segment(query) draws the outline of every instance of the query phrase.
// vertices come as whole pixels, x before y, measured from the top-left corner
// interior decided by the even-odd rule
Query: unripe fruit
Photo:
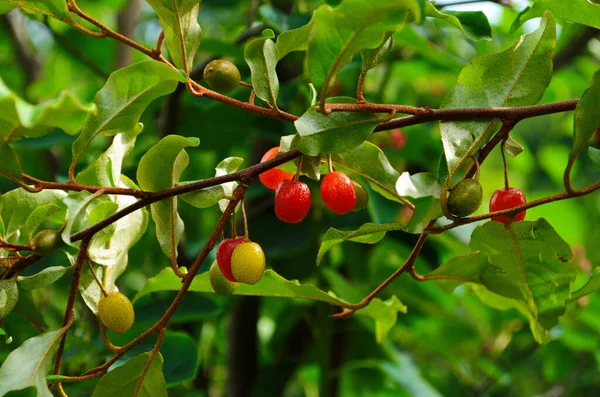
[[[225,295],[229,295],[233,293],[239,284],[226,279],[223,275],[219,267],[217,260],[214,260],[212,264],[209,271],[209,280],[212,287],[214,291],[218,294]]]
[[[134,320],[134,309],[129,299],[123,294],[119,292],[111,292],[100,300],[98,304],[98,318],[106,328],[115,333],[123,333],[129,330],[133,324]]]
[[[366,208],[368,203],[369,198],[368,193],[364,187],[361,184],[354,180],[352,180],[353,187],[354,187],[357,199],[356,205],[355,206],[352,211],[357,212],[362,210]]]
[[[237,282],[231,270],[231,260],[234,249],[239,245],[248,241],[244,236],[240,237],[225,239],[221,242],[218,248],[217,255],[217,261],[222,274],[228,280],[233,282]]]
[[[526,203],[526,199],[522,191],[516,188],[507,188],[509,189],[502,188],[495,191],[491,198],[489,208],[490,212],[494,212],[516,207]],[[506,215],[500,216],[492,217],[492,221],[507,223],[511,217]],[[517,213],[512,220],[513,222],[522,221],[525,217],[527,211],[522,211]]]
[[[39,232],[35,235],[31,242],[32,249],[35,254],[43,256],[49,255],[55,252],[62,244],[61,233],[55,230],[46,229]]]
[[[259,179],[263,185],[272,190],[276,190],[279,184],[284,180],[292,180],[295,174],[291,173],[288,173],[280,169],[274,168],[259,174]],[[280,147],[278,146],[272,148],[264,154],[261,159],[261,163],[271,159],[275,157],[280,151]]]
[[[297,223],[303,220],[309,211],[311,204],[311,193],[309,188],[305,183],[298,181],[283,180],[278,186],[275,193],[275,213],[278,218],[284,222],[291,223]]]
[[[238,68],[232,63],[226,60],[218,59],[210,62],[205,68],[203,74],[203,78],[212,89],[221,93],[226,93],[232,91],[239,85],[241,78]]]
[[[450,213],[455,216],[460,217],[465,217],[471,214],[477,210],[481,204],[482,200],[483,192],[481,184],[477,181],[472,179],[466,179],[461,181],[452,188],[448,197],[447,206]]]
[[[322,199],[325,205],[333,212],[340,215],[347,214],[356,206],[357,200],[356,193],[352,181],[348,176],[341,172],[333,171],[325,176],[321,184],[320,190]]]
[[[266,261],[264,253],[259,244],[252,242],[249,242],[238,245],[234,250],[231,260],[231,269],[235,279],[241,282],[249,284],[256,284],[261,278],[265,270]]]

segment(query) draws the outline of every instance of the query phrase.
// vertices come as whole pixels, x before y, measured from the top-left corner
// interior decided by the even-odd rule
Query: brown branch
[[[471,178],[477,172],[478,168],[478,164],[482,164],[488,156],[498,144],[508,137],[510,132],[515,126],[516,122],[504,121],[501,130],[481,149],[477,158],[477,162],[473,164],[465,175],[465,179]]]
[[[398,269],[376,288],[364,298],[356,304],[350,304],[345,307],[342,312],[329,316],[333,318],[344,318],[349,316],[358,310],[367,306],[375,297],[398,277],[402,273],[410,271],[414,266],[416,260],[419,255],[428,236],[428,233],[422,233],[419,237],[411,253],[402,266]],[[434,222],[433,220],[430,225]]]
[[[69,191],[78,191],[76,192],[86,191],[92,193],[96,193],[102,190],[104,194],[119,195],[125,195],[140,198],[145,198],[150,196],[150,193],[140,190],[127,188],[92,186],[69,182],[65,183],[62,183],[46,181],[41,180],[27,174],[23,174],[23,180],[34,185],[35,188]]]
[[[239,185],[234,191],[231,199],[227,207],[220,218],[203,248],[200,252],[183,280],[181,288],[171,304],[164,314],[157,323],[130,342],[122,347],[114,356],[105,363],[100,366],[90,370],[83,374],[84,376],[99,372],[104,372],[120,357],[130,350],[151,334],[160,330],[165,327],[181,302],[185,294],[188,290],[202,263],[216,244],[219,238],[221,232],[224,228],[229,218],[234,211],[236,206],[243,198],[245,194],[246,185]]]
[[[165,337],[165,329],[162,327],[158,333],[158,337],[157,341],[148,358],[142,371],[141,376],[136,386],[135,390],[133,394],[134,396],[138,396],[141,389],[146,375],[155,357],[158,353],[163,342]]]

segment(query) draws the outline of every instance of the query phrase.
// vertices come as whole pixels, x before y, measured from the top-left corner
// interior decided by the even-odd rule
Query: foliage
[[[240,1],[149,0],[146,7],[134,1],[0,0],[0,395],[185,396],[373,396],[554,395],[556,390],[570,396],[593,395],[600,386],[596,376],[600,346],[597,341],[600,280],[597,221],[600,160],[600,77],[596,28],[600,28],[600,6],[588,1],[532,0],[521,10],[505,1],[471,2],[453,7],[426,0]],[[251,284],[239,283],[227,297],[215,294],[208,274],[220,240],[242,231],[259,255]],[[260,185],[258,174],[277,167],[302,179],[313,193],[310,213],[298,224],[281,223],[273,213],[273,192]],[[448,194],[460,181],[474,179],[483,187],[483,204],[498,188],[519,187],[530,202],[491,214],[484,204],[468,217],[479,198],[456,218],[449,209]],[[317,191],[326,174],[340,170],[365,187],[369,197],[366,210],[337,215],[328,210]],[[99,300],[116,290],[132,298],[136,323],[122,335],[109,332],[97,320]],[[200,81],[205,64],[221,57],[232,61],[241,72],[242,83],[226,96],[212,90]],[[41,256],[32,241],[42,229],[60,233],[63,243],[56,252]],[[501,215],[509,217],[526,209],[527,220],[503,223],[490,220]],[[262,154],[276,145],[282,149],[275,158],[261,162]],[[244,252],[240,251],[235,271],[247,271]]]

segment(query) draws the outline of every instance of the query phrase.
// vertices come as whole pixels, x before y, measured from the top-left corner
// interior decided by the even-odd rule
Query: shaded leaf
[[[31,213],[27,219],[23,232],[30,240],[38,228],[48,217],[54,214],[59,212],[61,208],[57,205],[53,204],[47,204],[38,207]]]
[[[369,49],[361,50],[360,53],[362,60],[362,67],[363,73],[375,67],[386,59],[393,47],[394,43],[392,35],[393,32],[389,32],[386,36],[387,37],[379,47],[373,49]]]
[[[18,288],[26,290],[31,290],[48,287],[61,278],[65,273],[71,269],[71,267],[57,266],[52,266],[44,269],[38,273],[34,275],[30,276],[20,276],[17,278]]]
[[[572,0],[568,1],[560,0],[536,0],[534,4],[521,12],[512,25],[511,31],[514,31],[526,21],[534,18],[543,16],[548,10],[557,18],[566,20],[600,29],[600,5],[595,4],[588,0]]]
[[[600,290],[600,267],[595,267],[589,279],[583,287],[578,290],[573,292],[571,298],[568,300],[571,302],[576,300],[582,297],[598,291]]]
[[[243,159],[238,157],[229,157],[220,162],[217,166],[215,175],[216,177],[226,175],[236,171],[243,161]],[[229,182],[220,185],[223,189],[226,197],[231,197],[234,191],[237,186],[237,182]],[[226,199],[219,200],[219,206],[221,211],[225,211],[225,210],[228,205],[230,200]],[[236,207],[236,211],[237,209],[240,207]]]
[[[278,58],[281,59],[291,52],[296,51],[303,51],[307,50],[310,31],[312,26],[312,22],[299,28],[286,31],[278,35],[276,43]]]
[[[399,299],[395,295],[387,300],[375,299],[366,307],[357,312],[373,319],[375,325],[377,343],[382,343],[390,331],[395,325],[397,320],[398,312],[407,313],[407,307],[399,301]]]
[[[144,353],[128,361],[124,364],[114,369],[101,378],[93,392],[92,397],[136,396],[153,397],[167,397],[167,392],[166,382],[162,372],[163,362],[163,356],[159,353],[153,357],[148,353]],[[146,362],[150,359],[152,360],[146,372],[145,370]]]
[[[441,188],[438,182],[438,178],[434,175],[430,173],[419,173],[411,176],[408,172],[403,172],[398,179],[396,185],[396,190],[399,195],[417,198],[432,196],[435,198],[439,198]]]
[[[451,24],[463,32],[468,37],[475,40],[491,40],[492,36],[492,30],[486,15],[480,11],[447,11],[441,12],[435,8],[432,3],[426,3],[426,16],[443,20]]]
[[[588,154],[593,164],[596,169],[600,170],[600,150],[596,148],[590,147],[588,150]]]
[[[573,147],[569,155],[570,160],[573,161],[582,151],[588,144],[589,141],[600,128],[600,108],[598,105],[600,102],[600,71],[597,71],[593,77],[591,85],[584,93],[578,103],[575,111],[574,128],[574,138]],[[598,6],[598,12],[600,12],[600,6]]]
[[[22,178],[22,172],[20,162],[15,152],[7,143],[0,140],[0,174],[1,174],[13,180],[20,181]]]
[[[0,321],[4,319],[14,308],[17,303],[18,299],[18,290],[17,283],[15,278],[4,280],[0,280]]]

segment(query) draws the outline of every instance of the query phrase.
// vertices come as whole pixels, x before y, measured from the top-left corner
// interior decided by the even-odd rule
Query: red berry
[[[259,174],[260,181],[263,185],[272,190],[275,190],[281,181],[286,180],[292,180],[295,174],[291,173],[288,173],[280,169],[274,168]],[[261,163],[271,159],[275,157],[280,151],[280,147],[278,146],[272,148],[264,154],[261,159]]]
[[[225,278],[233,282],[237,282],[233,275],[231,268],[231,260],[234,250],[238,245],[249,241],[247,238],[242,236],[240,237],[225,239],[221,242],[218,248],[217,255],[217,262],[222,273]]]
[[[406,144],[406,136],[402,130],[398,129],[395,129],[391,131],[390,140],[391,146],[397,149],[403,149]]]
[[[278,186],[275,193],[275,213],[278,218],[284,222],[291,223],[297,223],[301,221],[306,217],[311,205],[311,193],[308,186],[304,183],[299,181],[293,181],[283,180]]]
[[[357,196],[351,179],[342,172],[334,171],[325,176],[321,184],[320,190],[322,199],[325,205],[334,213],[342,215],[350,212],[355,206],[357,202]]]
[[[526,203],[526,199],[522,191],[516,188],[502,188],[495,191],[491,198],[489,208],[491,212],[500,211],[516,207]],[[509,222],[511,217],[506,215],[500,216],[492,217],[493,221],[505,223]],[[513,222],[522,221],[525,217],[527,211],[522,211],[514,215]]]

